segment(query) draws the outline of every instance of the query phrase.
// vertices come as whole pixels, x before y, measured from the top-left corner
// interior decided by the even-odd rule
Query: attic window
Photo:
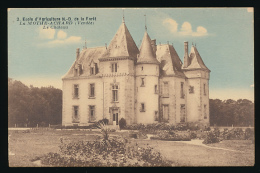
[[[78,64],[79,74],[80,76],[83,72],[83,69],[82,64]]]
[[[74,70],[74,76],[77,76],[78,74],[78,69],[76,67]]]
[[[90,67],[90,75],[94,75],[95,73],[94,67]]]

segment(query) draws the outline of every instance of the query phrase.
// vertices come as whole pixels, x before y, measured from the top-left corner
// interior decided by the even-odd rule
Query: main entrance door
[[[113,109],[112,113],[113,121],[113,125],[118,125],[118,109]]]

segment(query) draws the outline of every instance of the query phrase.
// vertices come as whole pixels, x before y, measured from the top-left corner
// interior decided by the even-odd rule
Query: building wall
[[[193,71],[186,71],[185,74],[188,78],[187,83],[187,112],[188,122],[197,122],[201,124],[208,125],[209,125],[209,73],[205,71],[200,70],[197,70]],[[194,93],[189,93],[189,86],[193,86],[194,88]],[[207,119],[204,119],[204,115],[206,111]],[[205,85],[206,94],[204,94],[204,83]],[[206,107],[203,106],[206,105]]]
[[[83,79],[77,78],[79,79],[63,80],[63,106],[62,121],[62,125],[68,126],[69,125],[73,125],[72,121],[73,111],[73,106],[79,106],[79,120],[80,124],[78,125],[88,125],[89,123],[89,105],[91,105],[95,106],[95,116],[97,120],[103,118],[103,92],[102,79],[100,78],[87,78]],[[89,98],[89,84],[94,82],[95,86],[95,97],[93,98]],[[79,87],[79,97],[77,98],[73,98],[74,88],[74,84],[77,84]]]
[[[155,86],[156,84],[158,89],[159,85],[158,80],[159,74],[159,66],[155,64],[138,64],[136,67],[136,96],[137,100],[135,105],[136,109],[137,123],[141,123],[146,124],[151,123],[155,123],[155,111],[157,111],[159,116],[158,103],[159,95],[160,94],[155,92]],[[145,108],[143,112],[142,108],[142,105],[140,104],[144,104]],[[142,78],[144,78],[144,86],[142,86]]]
[[[134,86],[135,82],[134,77],[134,61],[132,60],[126,59],[128,60],[110,61],[105,61],[100,63],[101,75],[103,76],[104,88],[104,112],[105,118],[109,119],[110,125],[112,122],[112,115],[111,108],[118,108],[119,110],[118,121],[122,118],[126,119],[127,124],[131,124],[134,120],[134,94],[135,96]],[[112,85],[116,83],[119,87],[118,92],[118,101],[113,103],[112,98]],[[111,64],[113,63],[117,63],[118,67],[117,72],[112,72],[111,69]]]

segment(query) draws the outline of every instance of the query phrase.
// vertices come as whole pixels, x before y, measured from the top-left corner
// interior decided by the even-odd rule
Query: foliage
[[[215,131],[211,131],[207,132],[207,134],[205,140],[204,138],[203,144],[217,143],[220,142],[219,138],[217,136],[216,131],[214,132]]]
[[[32,86],[28,87],[21,82],[8,78],[8,126],[13,126],[16,124],[21,127],[21,126],[25,126],[26,123],[28,127],[35,127],[38,123],[40,127],[41,126],[47,126],[50,124],[61,124],[62,104],[62,90],[51,87],[44,87],[38,88]]]
[[[249,128],[245,129],[245,131],[244,131],[240,128],[236,128],[229,130],[226,128],[223,130],[224,131],[220,133],[220,137],[226,140],[252,140],[254,137],[254,132],[253,130]]]
[[[191,140],[192,139],[196,139],[197,138],[197,134],[195,132],[191,132],[190,135]]]
[[[68,143],[64,143],[61,137],[60,153],[49,153],[45,155],[41,158],[43,164],[58,166],[114,166],[171,166],[170,162],[164,160],[159,152],[154,152],[152,147],[143,148],[145,147],[139,147],[137,143],[135,145],[126,139],[118,136],[113,138],[109,136],[109,129],[105,124],[100,124],[100,126],[103,137],[101,140],[91,141],[81,141]]]
[[[126,125],[126,120],[123,118],[122,117],[119,121],[119,125],[120,129],[124,129]]]
[[[220,136],[220,132],[219,128],[214,128],[213,133],[217,136],[215,137],[219,137]]]
[[[187,124],[178,124],[175,129],[179,131],[184,131],[189,129]]]
[[[191,140],[191,136],[187,134],[182,134],[178,133],[178,134],[171,130],[167,131],[169,130],[160,130],[162,131],[158,131],[157,135],[154,136],[149,139],[160,140],[175,141],[189,141]]]
[[[217,99],[210,99],[209,104],[210,102],[210,123],[211,125],[224,126],[254,126],[254,103],[252,103],[252,101],[245,99],[240,99],[236,101],[231,99],[226,100],[224,101]]]
[[[127,125],[126,124],[125,129],[132,130],[137,130],[141,131],[140,130],[146,133],[150,133],[153,134],[155,133],[159,130],[174,130],[175,128],[175,126],[171,124],[161,123],[154,123],[152,124],[146,124],[148,125],[140,124]]]

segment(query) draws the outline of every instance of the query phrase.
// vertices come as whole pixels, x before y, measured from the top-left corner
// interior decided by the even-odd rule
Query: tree
[[[14,126],[15,123],[22,127],[25,123],[29,126],[36,126],[36,124],[42,125],[42,126],[50,124],[61,124],[62,104],[62,90],[51,87],[44,87],[38,88],[31,85],[30,88],[25,85],[19,81],[14,80],[8,77],[8,126]]]

